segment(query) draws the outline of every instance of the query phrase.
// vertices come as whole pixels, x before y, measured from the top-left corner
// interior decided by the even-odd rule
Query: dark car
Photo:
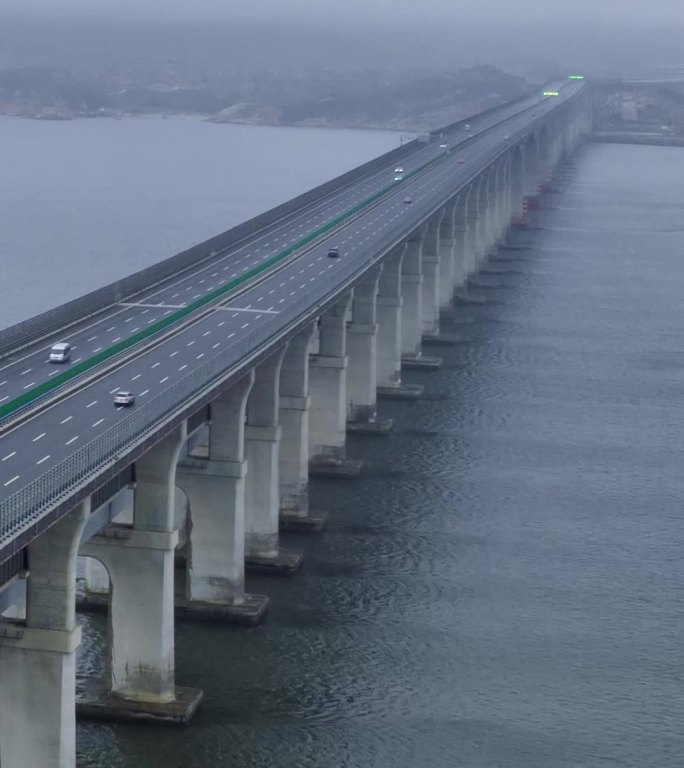
[[[337,247],[330,247],[328,251],[327,256],[331,258],[335,258],[339,257],[339,248]]]

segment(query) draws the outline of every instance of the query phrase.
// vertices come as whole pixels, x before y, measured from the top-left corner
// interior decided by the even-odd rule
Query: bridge
[[[253,624],[262,620],[269,599],[244,592],[245,567],[286,574],[298,570],[302,557],[279,546],[280,529],[320,530],[326,520],[307,503],[310,473],[352,479],[362,468],[345,450],[348,431],[384,435],[393,425],[378,412],[378,398],[420,398],[421,388],[402,383],[405,368],[435,369],[441,359],[423,353],[424,345],[450,342],[440,331],[440,312],[505,238],[511,226],[526,226],[527,210],[590,129],[590,101],[583,83],[570,80],[548,84],[545,92],[494,109],[421,137],[188,251],[0,333],[0,679],[0,758],[3,768],[74,767],[76,712],[87,717],[187,723],[200,703],[203,692],[174,684],[174,617]],[[83,608],[109,611],[106,679],[76,684],[76,652],[82,635],[75,616],[77,560],[85,557],[86,592],[78,597]],[[55,341],[69,341],[73,358],[67,366],[50,365],[47,352]],[[135,394],[132,408],[114,407],[113,394],[123,388]],[[183,564],[181,585],[174,584],[177,563]]]

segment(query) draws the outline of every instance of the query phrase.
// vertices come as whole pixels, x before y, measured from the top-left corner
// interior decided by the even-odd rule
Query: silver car
[[[132,392],[124,390],[119,390],[114,393],[114,402],[115,406],[127,407],[133,405],[135,400],[135,396]]]

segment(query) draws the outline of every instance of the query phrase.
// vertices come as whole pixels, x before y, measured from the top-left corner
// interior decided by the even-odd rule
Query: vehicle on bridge
[[[404,176],[404,169],[401,167],[396,167],[394,170],[394,181],[399,181],[403,180]]]
[[[411,204],[413,201],[411,196],[406,196],[403,202],[406,204]]]
[[[339,256],[339,248],[335,246],[336,247],[330,247],[328,251],[327,256],[330,258],[338,258]]]
[[[60,342],[52,345],[49,355],[49,361],[52,363],[65,363],[69,362],[71,355],[71,345],[66,342]]]
[[[114,406],[128,407],[133,405],[135,401],[135,397],[133,393],[129,391],[125,390],[118,390],[114,395]]]

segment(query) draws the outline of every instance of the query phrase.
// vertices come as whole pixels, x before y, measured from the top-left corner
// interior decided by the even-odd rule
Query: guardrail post
[[[280,528],[302,531],[312,531],[321,530],[325,523],[326,516],[325,512],[310,513],[308,488],[309,480],[309,422],[311,399],[309,388],[309,356],[316,323],[311,323],[290,341],[281,369],[280,382],[279,418],[282,432],[279,462],[280,492]]]
[[[288,344],[284,344],[268,358],[257,366],[255,372],[255,383],[248,401],[245,441],[248,470],[245,501],[246,561],[248,568],[279,573],[292,573],[301,566],[302,554],[282,550],[279,545],[279,452],[281,440],[281,428],[279,424],[280,380],[281,368]]]
[[[79,715],[101,719],[127,720],[136,719],[170,722],[188,722],[203,697],[198,689],[175,687],[174,596],[174,556],[178,539],[174,511],[176,463],[187,438],[186,422],[156,444],[135,463],[133,525],[113,524],[81,546],[81,555],[97,558],[107,568],[112,586],[110,593],[107,676],[102,685],[88,681],[78,701]]]
[[[207,445],[199,446],[179,462],[176,473],[177,484],[187,498],[187,525],[185,599],[176,601],[176,613],[184,618],[252,625],[261,621],[268,607],[268,598],[262,595],[246,594],[244,590],[245,550],[245,489],[248,466],[245,455],[245,423],[247,404],[254,382],[253,370],[212,401]]]
[[[29,546],[29,569],[26,619],[22,621],[3,619],[0,624],[0,758],[3,768],[21,768],[51,766],[55,768],[75,768],[75,710],[76,650],[81,640],[81,631],[75,620],[76,561],[79,542],[90,512],[90,503],[86,500],[52,526]]]
[[[319,318],[319,328],[318,351],[309,358],[309,379],[311,399],[309,442],[310,474],[343,477],[353,477],[359,474],[361,462],[349,460],[345,456],[347,395],[346,391],[347,347],[346,320],[353,293],[348,293]]]

